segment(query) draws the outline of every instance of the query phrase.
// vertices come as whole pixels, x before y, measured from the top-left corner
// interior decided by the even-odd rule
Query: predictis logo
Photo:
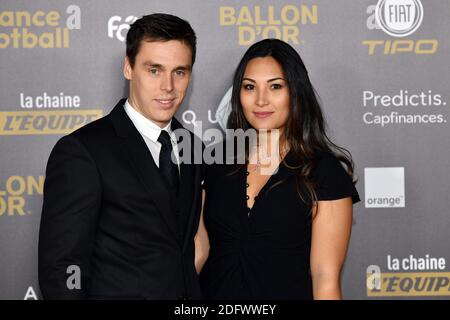
[[[376,5],[372,5],[367,8],[368,19],[367,20],[367,28],[370,30],[381,30],[388,36],[401,39],[374,39],[361,41],[367,49],[369,55],[379,55],[414,54],[420,55],[423,54],[433,54],[437,52],[438,46],[438,40],[434,39],[407,39],[405,38],[412,35],[418,30],[422,23],[424,18],[424,9],[420,0],[379,0]]]

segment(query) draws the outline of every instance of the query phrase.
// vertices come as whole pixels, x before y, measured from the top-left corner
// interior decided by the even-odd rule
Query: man
[[[194,235],[197,230],[201,203],[200,165],[180,163],[178,151],[176,131],[183,130],[181,124],[173,117],[186,95],[196,51],[196,36],[190,25],[180,18],[165,14],[153,14],[142,17],[131,26],[127,36],[127,46],[123,72],[130,85],[129,97],[120,101],[109,115],[80,129],[58,141],[50,156],[47,167],[39,242],[39,283],[44,298],[56,299],[123,298],[142,299],[200,299],[200,291],[194,264]],[[183,141],[193,144],[194,135],[189,132],[190,141]]]

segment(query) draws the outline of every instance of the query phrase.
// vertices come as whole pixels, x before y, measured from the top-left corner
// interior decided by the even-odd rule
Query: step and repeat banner
[[[446,0],[303,0],[296,1],[178,0],[157,1],[147,0],[70,0],[50,1],[0,0],[0,299],[41,299],[37,277],[37,247],[45,168],[50,151],[60,137],[108,113],[119,99],[127,96],[128,85],[122,74],[126,34],[130,24],[142,15],[158,12],[172,13],[189,21],[198,34],[198,53],[191,85],[185,101],[176,116],[191,130],[212,128],[223,129],[229,110],[230,89],[233,72],[245,50],[253,43],[264,38],[279,38],[293,45],[303,58],[322,103],[331,135],[336,142],[352,151],[358,177],[357,188],[363,200],[354,207],[354,222],[351,241],[342,277],[344,299],[359,299],[450,298],[450,132],[449,127],[450,67],[450,2]]]

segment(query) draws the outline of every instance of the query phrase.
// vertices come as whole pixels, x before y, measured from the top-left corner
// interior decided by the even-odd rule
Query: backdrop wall
[[[448,299],[450,295],[450,196],[448,105],[450,84],[449,60],[450,4],[447,0],[378,0],[224,1],[179,0],[161,1],[80,0],[36,1],[0,0],[0,299],[40,299],[37,277],[37,246],[45,166],[51,149],[61,136],[108,113],[119,99],[127,95],[127,83],[121,74],[125,47],[124,41],[129,24],[142,15],[155,12],[168,12],[188,20],[198,34],[198,54],[189,93],[177,116],[189,129],[220,128],[226,118],[228,103],[226,93],[230,88],[233,71],[243,53],[253,42],[268,37],[276,37],[287,41],[299,51],[309,71],[313,83],[320,96],[332,136],[336,142],[352,151],[359,180],[357,185],[362,201],[354,207],[355,222],[347,259],[343,273],[343,292],[346,299],[359,299],[415,297]]]

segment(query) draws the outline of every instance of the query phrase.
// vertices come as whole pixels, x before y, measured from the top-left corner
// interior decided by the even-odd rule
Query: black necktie
[[[161,144],[161,150],[159,156],[159,169],[163,176],[165,178],[169,185],[176,194],[178,193],[179,177],[179,173],[177,164],[172,161],[172,152],[173,148],[168,131],[162,130],[158,139]]]

